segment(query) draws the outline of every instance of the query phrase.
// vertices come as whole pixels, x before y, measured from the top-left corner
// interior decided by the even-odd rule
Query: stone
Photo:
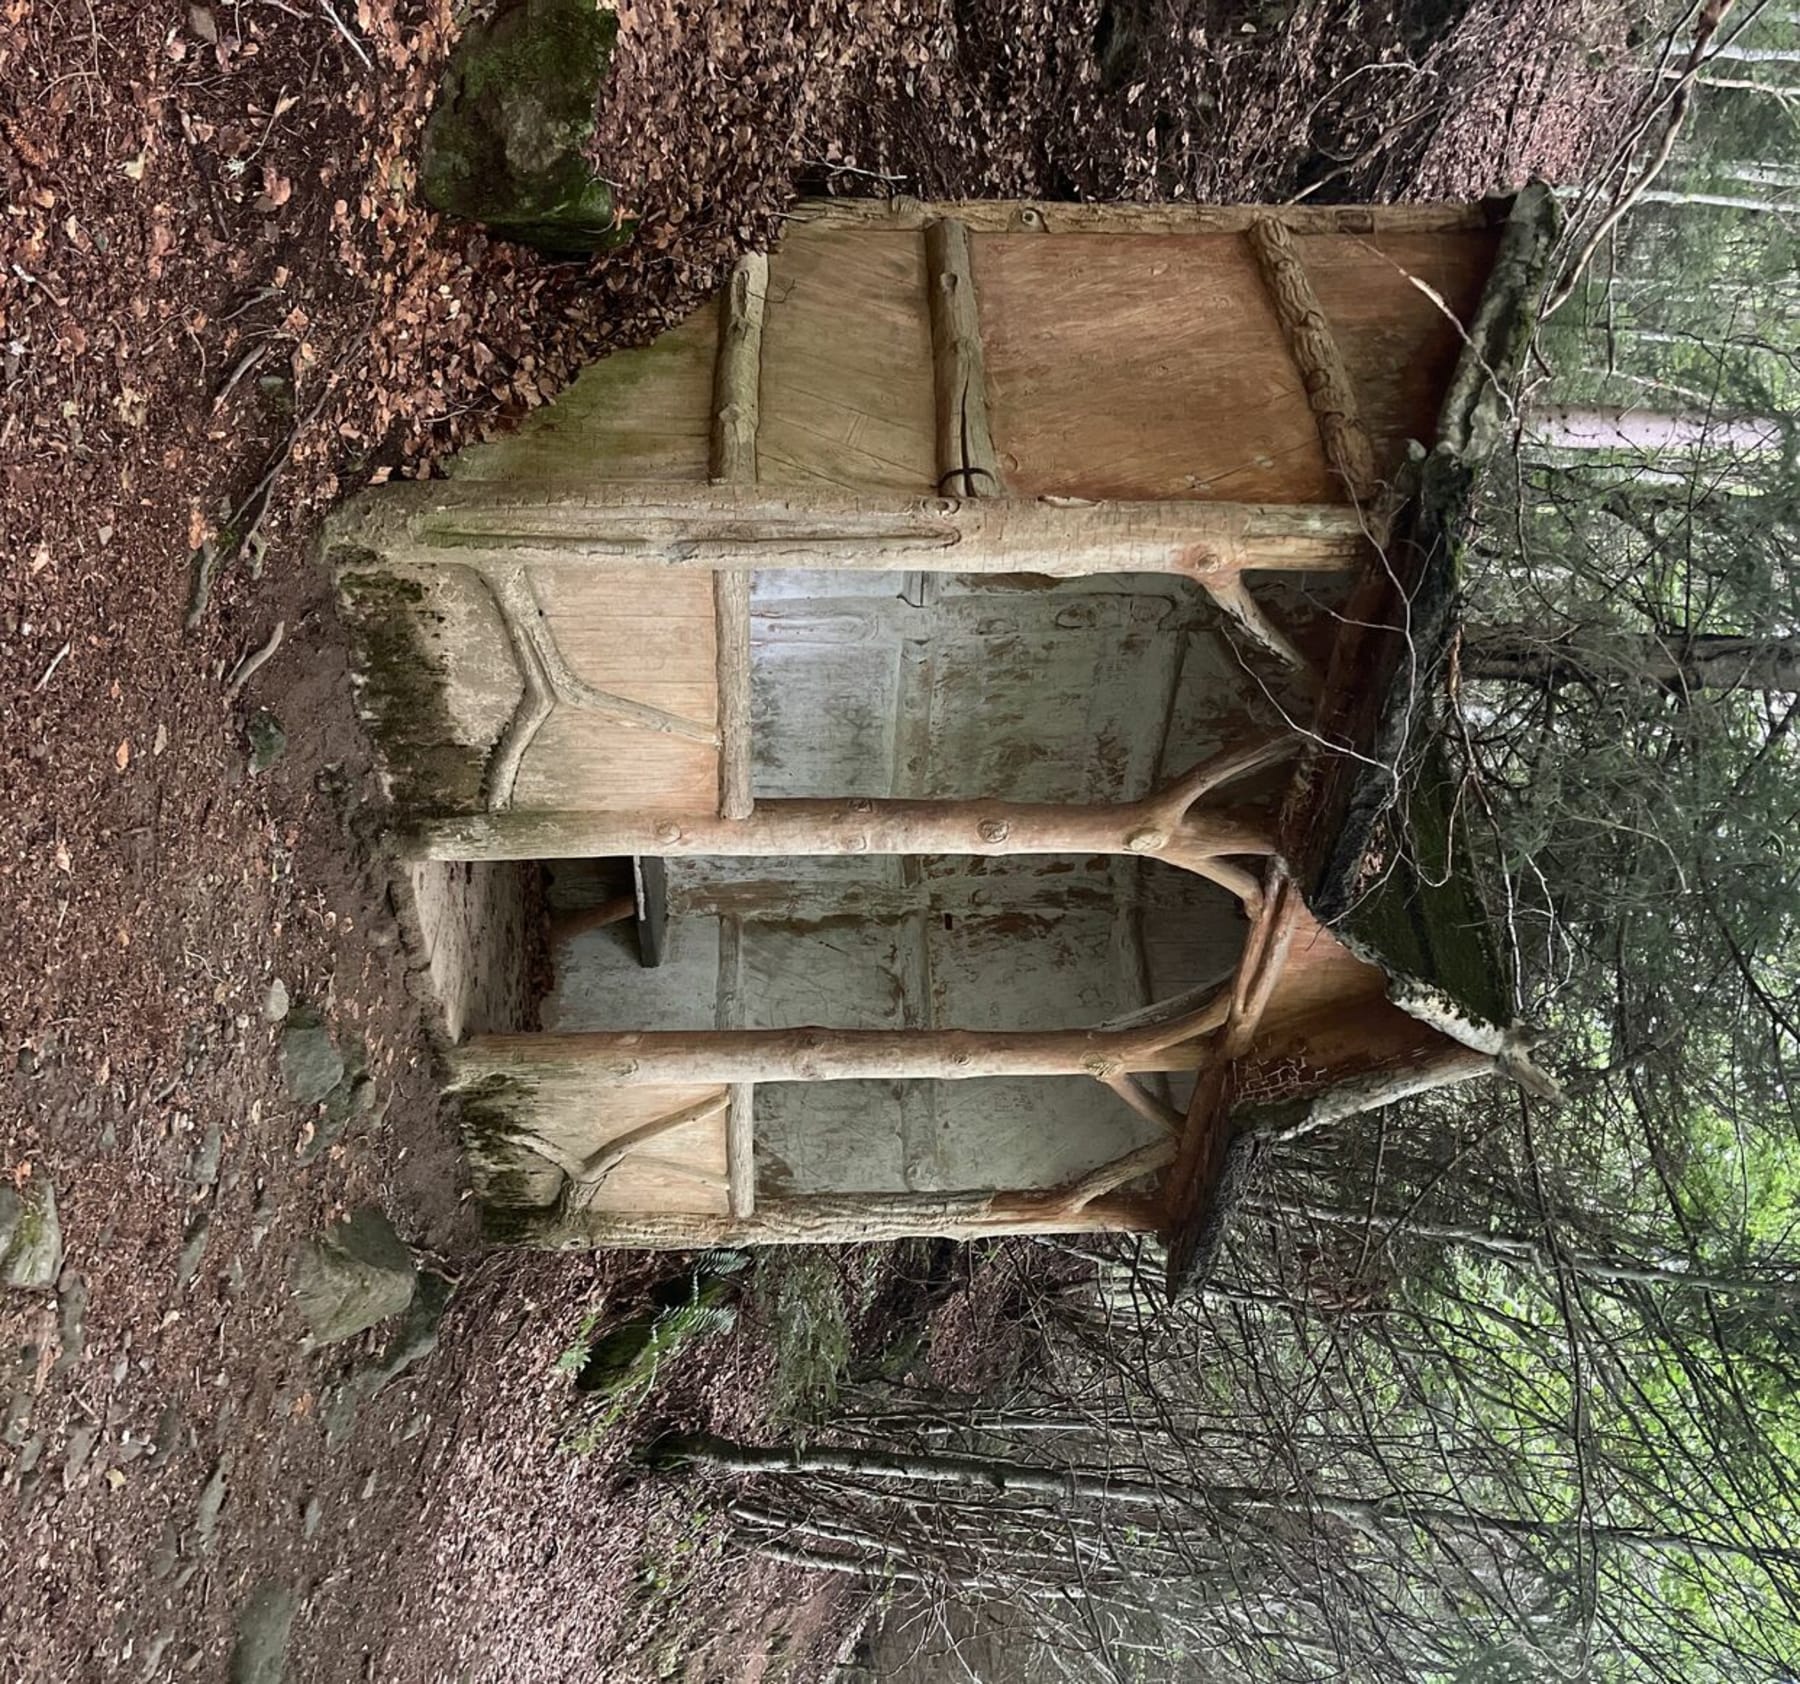
[[[286,1652],[296,1604],[295,1594],[289,1586],[270,1577],[259,1582],[238,1614],[236,1638],[228,1675],[231,1684],[279,1684],[285,1673]]]
[[[376,1207],[365,1207],[303,1245],[296,1263],[295,1293],[315,1342],[322,1344],[349,1338],[408,1308],[416,1286],[416,1269],[411,1255],[384,1214]]]
[[[290,1004],[289,992],[283,979],[276,977],[270,983],[263,1000],[261,1009],[263,1018],[270,1023],[280,1023],[288,1015]]]
[[[186,1290],[197,1274],[203,1258],[210,1230],[210,1219],[206,1211],[194,1215],[184,1234],[184,1242],[178,1260],[176,1285],[178,1291]]]
[[[617,18],[588,0],[518,0],[488,22],[466,27],[453,54],[424,136],[419,186],[427,202],[451,215],[484,224],[502,236],[558,254],[583,254],[615,248],[629,238],[634,224],[620,214],[610,185],[593,172],[586,155],[596,127],[599,98],[617,36]]]
[[[285,733],[277,717],[267,709],[258,709],[249,719],[245,728],[247,741],[250,748],[250,768],[253,774],[262,774],[271,769],[283,756],[286,746]]]
[[[21,1190],[0,1186],[0,1269],[0,1285],[23,1290],[48,1291],[55,1286],[61,1269],[62,1239],[54,1189],[50,1183],[29,1183]]]
[[[323,1101],[338,1085],[344,1074],[344,1060],[329,1029],[313,1011],[302,1009],[290,1013],[283,1031],[280,1052],[281,1073],[290,1096],[297,1104],[310,1105]]]

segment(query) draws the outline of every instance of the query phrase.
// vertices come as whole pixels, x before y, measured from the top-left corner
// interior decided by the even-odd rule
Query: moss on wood
[[[418,813],[459,814],[480,811],[484,756],[477,749],[457,741],[449,705],[447,667],[428,634],[427,588],[421,581],[392,570],[370,552],[338,556],[338,609],[350,639],[359,710],[379,745],[394,805]]]

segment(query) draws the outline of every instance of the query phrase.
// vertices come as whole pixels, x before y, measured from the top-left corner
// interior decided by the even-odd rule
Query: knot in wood
[[[1140,853],[1153,853],[1167,846],[1170,839],[1167,833],[1153,828],[1147,828],[1132,833],[1126,840],[1126,846],[1129,851]]]
[[[850,853],[863,853],[868,851],[870,846],[868,834],[861,832],[857,832],[850,835],[846,840],[846,851]]]
[[[873,812],[873,803],[870,798],[862,797],[851,798],[848,804],[848,811],[859,814],[868,814]]]
[[[1009,824],[1003,820],[995,818],[989,818],[981,821],[978,826],[978,834],[983,841],[992,844],[997,844],[1006,840],[1010,832]]]
[[[654,832],[657,842],[665,844],[674,844],[681,840],[683,833],[680,826],[671,822],[664,822],[657,825]]]
[[[1083,1068],[1092,1077],[1103,1082],[1114,1079],[1123,1073],[1123,1062],[1112,1056],[1096,1054],[1085,1060]]]
[[[973,1061],[972,1054],[965,1050],[959,1050],[951,1053],[948,1058],[949,1065],[954,1068],[967,1068]]]

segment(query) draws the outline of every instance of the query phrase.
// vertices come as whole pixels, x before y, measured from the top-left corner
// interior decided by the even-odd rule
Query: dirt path
[[[380,801],[312,542],[319,510],[357,484],[426,467],[461,440],[545,401],[586,356],[644,337],[694,304],[742,244],[771,235],[795,171],[843,190],[1270,194],[1322,176],[1331,190],[1464,192],[1580,160],[1595,83],[1577,47],[1545,47],[1550,12],[1510,6],[1468,24],[1436,79],[1480,78],[1481,98],[1412,109],[1346,80],[1347,52],[1418,54],[1397,23],[1392,40],[1327,44],[1338,12],[1316,6],[1268,40],[1196,6],[1189,37],[1114,47],[1132,9],[1101,5],[630,4],[602,146],[645,230],[601,271],[545,264],[433,219],[410,199],[415,139],[452,34],[449,7],[426,0],[245,0],[166,8],[104,0],[0,0],[0,696],[0,939],[0,1175],[33,1200],[54,1187],[66,1255],[54,1292],[0,1294],[0,1680],[220,1678],[245,1608],[277,1627],[290,1610],[289,1679],[817,1678],[845,1629],[837,1589],[733,1558],[685,1489],[634,1482],[618,1441],[583,1463],[556,1449],[568,1392],[552,1367],[587,1311],[634,1302],[644,1280],[634,1260],[483,1259],[465,1211],[455,1143],[436,1106],[430,1030],[368,822]],[[381,1341],[307,1353],[287,1285],[294,1245],[338,1214],[373,1201],[462,1280],[435,1356],[350,1413],[344,1385]],[[657,1394],[658,1419],[753,1428],[771,1361],[754,1336],[718,1342]],[[347,1115],[293,1101],[278,1068],[287,1011],[315,1010],[366,1076]],[[280,648],[235,694],[232,673],[280,627]],[[1502,40],[1526,70],[1496,82],[1481,57]],[[193,554],[211,550],[214,576],[197,598]],[[1322,124],[1344,166],[1319,166]]]

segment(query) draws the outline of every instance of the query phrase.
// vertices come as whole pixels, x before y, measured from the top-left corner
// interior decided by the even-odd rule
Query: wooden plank
[[[1378,480],[1374,448],[1361,422],[1356,394],[1331,326],[1315,294],[1289,228],[1273,216],[1255,222],[1247,234],[1307,393],[1327,460],[1355,502],[1364,503],[1373,495]]]
[[[327,535],[345,577],[372,566],[457,560],[472,566],[555,564],[608,573],[710,571],[731,567],[1029,573],[1058,578],[1153,571],[1201,579],[1220,568],[1325,571],[1354,567],[1365,551],[1364,527],[1354,507],[1330,504],[1163,500],[1114,502],[1053,496],[962,499],[945,496],[859,496],[812,488],[600,484],[518,492],[490,485],[423,480],[378,488],[354,500],[334,517]],[[1300,409],[1311,449],[1318,450],[1310,413]]]
[[[1155,1232],[1158,1214],[1147,1200],[1121,1194],[1099,1197],[1074,1211],[1054,1192],[1047,1194],[987,1193],[814,1195],[764,1200],[749,1218],[661,1211],[589,1211],[489,1210],[487,1232],[495,1241],[545,1249],[684,1249],[799,1244],[839,1244],[934,1236],[965,1240],[1034,1233]]]
[[[1006,489],[990,429],[981,330],[968,232],[964,224],[951,218],[929,224],[925,234],[936,404],[938,489],[952,495],[977,497],[1003,495]]]
[[[783,239],[770,259],[770,306],[763,336],[759,476],[764,485],[833,484],[843,489],[928,491],[937,483],[931,342],[923,249],[917,238],[883,242],[858,233],[795,227]]]
[[[1344,497],[1326,462],[1307,397],[1250,251],[1240,237],[1124,235],[1104,240],[1055,233],[1032,239],[990,233],[974,238],[994,440],[1014,493],[1139,500],[1187,498],[1330,504]]]
[[[713,575],[716,664],[716,701],[719,739],[717,812],[724,819],[748,818],[754,807],[752,718],[751,575],[747,569],[729,569]]]
[[[790,225],[810,231],[839,230],[916,231],[943,217],[955,218],[978,233],[1135,234],[1243,234],[1257,220],[1274,217],[1296,232],[1340,235],[1414,232],[1451,233],[1487,229],[1495,217],[1485,204],[1408,204],[1373,206],[1289,205],[1103,204],[1016,200],[923,201],[906,196],[889,199],[815,199],[803,201],[787,214]]]
[[[633,859],[635,914],[640,964],[648,969],[662,966],[665,954],[667,907],[666,869],[661,857],[639,856]]]

